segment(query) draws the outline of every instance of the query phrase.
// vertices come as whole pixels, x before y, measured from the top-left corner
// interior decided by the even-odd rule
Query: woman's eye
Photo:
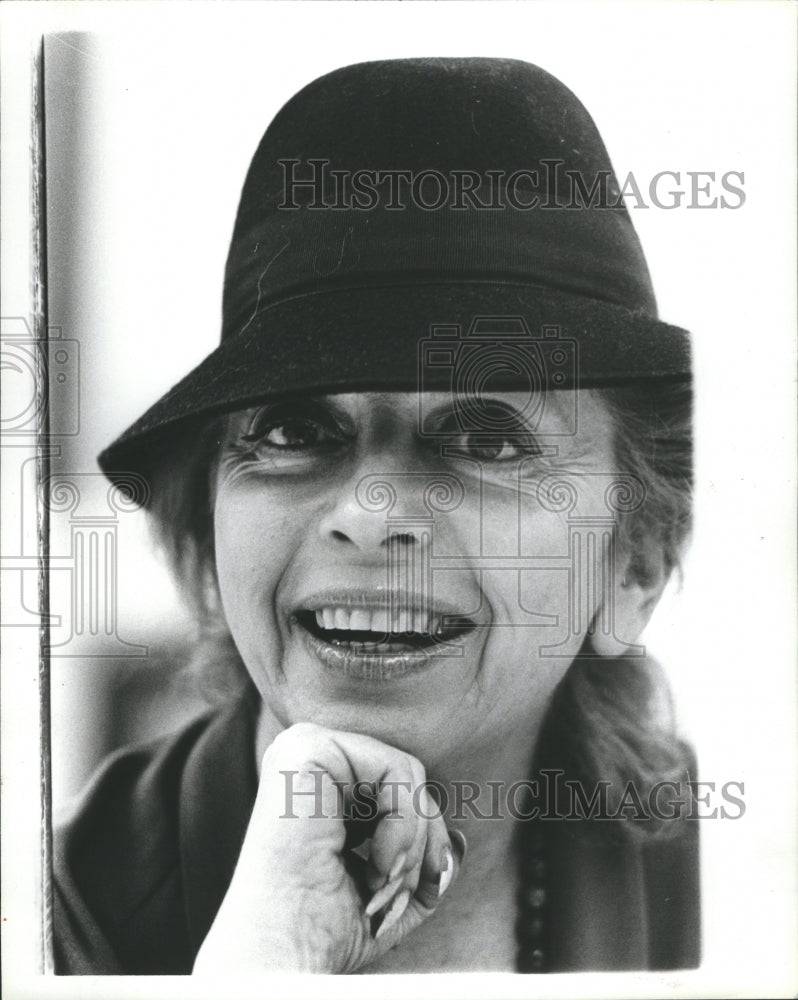
[[[279,448],[296,448],[313,446],[324,438],[324,431],[319,425],[309,421],[295,420],[291,421],[287,420],[267,428],[260,432],[245,435],[245,440],[261,442]]]
[[[253,419],[247,432],[241,436],[244,442],[277,450],[295,451],[316,448],[340,442],[343,436],[339,429],[332,424],[314,416],[266,413],[257,415]]]
[[[540,446],[536,439],[529,434],[488,436],[483,432],[465,432],[453,444],[452,451],[480,461],[493,462],[515,461],[525,458],[542,454]]]
[[[489,463],[518,462],[526,458],[541,456],[544,452],[539,441],[527,425],[522,415],[502,403],[486,400],[468,410],[463,408],[462,412],[441,412],[439,420],[432,426],[447,455]]]

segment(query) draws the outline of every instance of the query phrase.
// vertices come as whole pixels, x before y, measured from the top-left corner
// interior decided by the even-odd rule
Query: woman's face
[[[264,700],[282,726],[304,721],[367,733],[409,750],[430,765],[455,753],[501,746],[510,733],[533,732],[556,686],[581,645],[596,606],[595,583],[607,561],[601,538],[611,516],[603,499],[614,470],[611,420],[600,399],[589,392],[548,394],[544,433],[536,434],[526,415],[526,394],[498,393],[481,402],[486,431],[463,430],[449,394],[365,393],[325,396],[257,407],[232,415],[215,475],[215,535],[218,581],[225,615],[240,654]],[[577,498],[569,507],[547,477],[569,483]],[[592,546],[588,522],[573,519],[594,518]]]

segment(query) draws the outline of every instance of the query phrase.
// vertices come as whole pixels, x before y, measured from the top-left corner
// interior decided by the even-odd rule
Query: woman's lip
[[[432,666],[435,659],[452,658],[452,646],[444,644],[430,648],[387,653],[367,652],[330,644],[312,634],[294,618],[293,623],[307,649],[326,667],[350,678],[367,681],[383,682],[421,671]]]

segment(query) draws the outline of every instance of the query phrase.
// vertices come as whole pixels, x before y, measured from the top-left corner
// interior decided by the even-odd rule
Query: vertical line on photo
[[[411,545],[406,546],[408,553],[408,576],[407,599],[407,615],[408,631],[412,631],[415,626],[415,620],[413,606],[413,599],[412,595],[416,593],[417,587],[417,564],[415,547]]]
[[[484,548],[484,520],[483,513],[485,510],[485,486],[483,472],[481,464],[479,467],[479,554],[481,558],[485,555]]]
[[[581,611],[582,547],[582,541],[580,533],[576,531],[571,531],[571,568],[570,572],[571,594],[571,614],[570,619],[571,635],[579,634],[581,630],[581,623],[582,615]]]
[[[586,608],[590,620],[586,623],[588,630],[592,632],[598,607],[599,595],[598,571],[597,546],[597,534],[595,530],[589,530],[587,538],[587,574],[588,584]]]
[[[602,632],[608,637],[614,635],[615,629],[615,590],[614,586],[615,578],[615,547],[613,543],[613,534],[611,529],[605,529],[602,533],[602,549],[603,557],[601,563],[601,581],[602,589],[601,594],[602,604],[606,609],[606,613],[603,617]]]
[[[398,624],[398,609],[396,596],[398,587],[396,560],[394,556],[394,548],[395,542],[390,525],[386,523],[387,573],[387,602],[388,632],[397,632]]]
[[[414,562],[414,553],[412,548],[406,545],[402,546],[401,536],[397,536],[397,551],[401,553],[407,550],[407,557],[399,557],[400,575],[404,566],[402,593],[403,593],[403,613],[402,623],[404,632],[412,630],[413,621],[412,614],[412,597]]]
[[[106,531],[104,539],[104,559],[105,571],[104,576],[105,604],[104,627],[105,635],[115,635],[115,594],[116,572],[114,536],[113,531]]]
[[[48,370],[45,366],[45,374],[37,386],[40,416],[37,431],[37,493],[39,554],[38,593],[40,617],[39,632],[40,776],[41,808],[41,883],[40,966],[43,973],[53,973],[52,832],[52,801],[50,660],[51,638],[50,618],[49,543],[50,524],[49,509],[38,486],[48,480],[50,474],[49,441],[50,434]],[[32,57],[31,99],[32,115],[31,129],[32,263],[32,313],[34,337],[41,344],[48,338],[47,288],[47,250],[44,58],[45,43],[43,38]]]
[[[420,534],[419,543],[419,558],[421,563],[422,597],[422,606],[425,622],[428,626],[432,621],[432,607],[433,603],[432,584],[431,539],[431,532],[425,528]]]
[[[89,630],[91,635],[97,635],[99,627],[99,533],[95,530],[89,533],[89,554],[88,593],[89,615]]]
[[[83,635],[85,630],[84,574],[84,536],[81,531],[77,531],[73,530],[73,545],[74,561],[72,586],[73,590],[72,607],[73,615],[72,634],[78,636]]]

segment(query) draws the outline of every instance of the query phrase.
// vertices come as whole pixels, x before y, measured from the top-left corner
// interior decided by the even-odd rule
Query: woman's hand
[[[216,918],[197,956],[194,973],[249,969],[335,973],[352,972],[385,953],[433,913],[462,859],[462,847],[456,852],[436,804],[426,791],[424,766],[412,756],[367,736],[330,730],[311,724],[298,724],[280,733],[264,755],[258,795],[234,876]],[[352,852],[365,834],[372,836],[368,851]]]

